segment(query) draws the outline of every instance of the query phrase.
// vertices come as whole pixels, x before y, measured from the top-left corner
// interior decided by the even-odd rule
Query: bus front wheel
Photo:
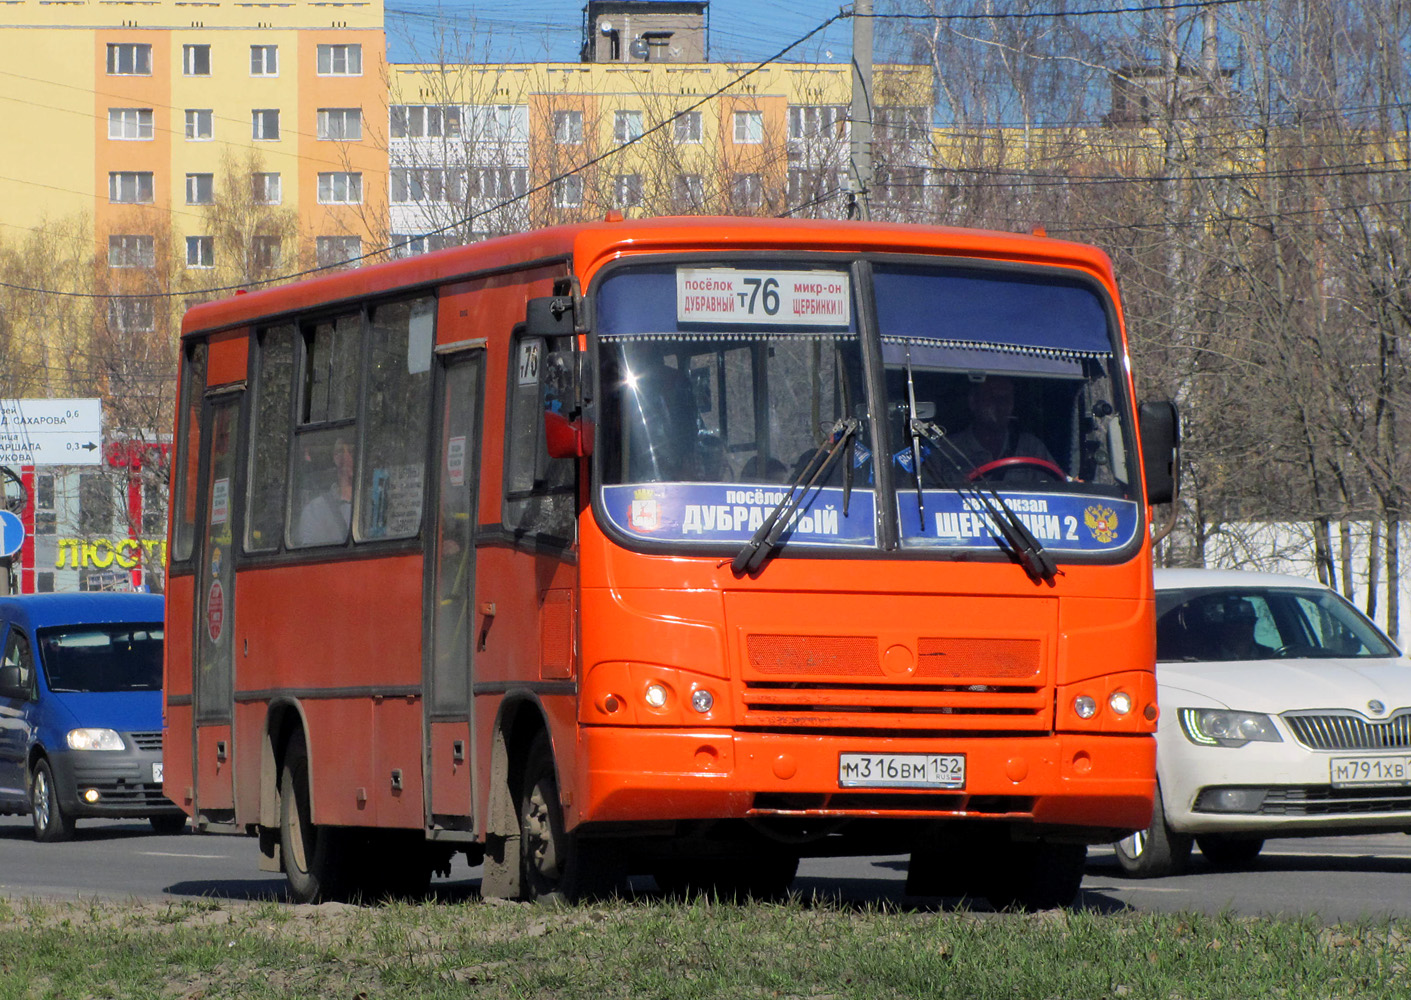
[[[286,751],[280,786],[280,834],[281,854],[291,897],[297,902],[310,903],[336,897],[338,862],[334,831],[314,824],[311,819],[308,759],[307,748],[302,734],[291,739]]]
[[[540,733],[535,739],[526,758],[519,808],[522,898],[547,903],[569,903],[608,893],[614,882],[611,860],[602,846],[583,840],[565,829],[557,778],[550,741],[546,733]]]

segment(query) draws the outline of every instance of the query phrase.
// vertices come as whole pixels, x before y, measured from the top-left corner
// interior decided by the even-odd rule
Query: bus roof
[[[1037,236],[949,227],[814,220],[690,216],[594,222],[536,230],[354,269],[335,271],[302,281],[193,306],[183,319],[183,337],[202,335],[246,324],[257,318],[297,311],[315,303],[329,304],[414,287],[428,287],[485,272],[556,260],[574,261],[580,274],[593,270],[605,260],[623,252],[747,251],[768,249],[887,253],[941,252],[952,255],[1080,268],[1111,282],[1111,264],[1106,254],[1093,246]]]

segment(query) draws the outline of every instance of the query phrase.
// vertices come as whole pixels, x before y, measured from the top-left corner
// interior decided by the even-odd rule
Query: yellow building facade
[[[0,146],[0,220],[6,240],[56,219],[83,216],[90,221],[98,252],[116,269],[149,267],[159,248],[169,250],[191,270],[215,267],[212,222],[231,206],[249,201],[293,214],[301,240],[296,248],[300,261],[365,245],[373,236],[369,220],[385,217],[385,45],[381,2],[252,2],[165,0],[0,0],[0,121],[7,139]]]

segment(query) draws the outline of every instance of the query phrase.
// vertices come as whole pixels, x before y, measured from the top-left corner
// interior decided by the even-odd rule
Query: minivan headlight
[[[67,735],[67,744],[71,750],[120,751],[124,749],[124,742],[115,730],[102,728],[82,728],[69,731]]]
[[[1178,714],[1183,731],[1191,742],[1203,746],[1239,747],[1251,742],[1283,742],[1268,715],[1257,713],[1210,709],[1181,708]]]

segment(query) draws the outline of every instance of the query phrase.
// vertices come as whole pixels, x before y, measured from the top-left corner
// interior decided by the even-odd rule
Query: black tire
[[[309,903],[340,898],[344,888],[340,880],[341,869],[338,832],[329,828],[316,826],[312,821],[308,775],[308,753],[302,733],[293,736],[286,747],[280,785],[280,833],[281,855],[291,898],[296,902]]]
[[[547,734],[541,732],[534,740],[525,759],[519,806],[520,839],[521,895],[523,899],[549,904],[569,904],[606,895],[615,888],[618,872],[606,845],[587,842],[565,830],[551,745]]]
[[[1195,842],[1204,857],[1211,866],[1220,869],[1236,869],[1249,866],[1254,863],[1260,854],[1265,842],[1263,838],[1238,838],[1222,835],[1204,835],[1196,838]]]
[[[1165,821],[1161,790],[1158,785],[1154,801],[1151,825],[1146,830],[1137,832],[1113,844],[1117,859],[1124,873],[1132,878],[1154,878],[1181,874],[1187,869],[1192,849],[1192,836],[1171,831]]]
[[[47,759],[39,759],[31,774],[29,786],[30,811],[37,840],[41,842],[57,842],[69,840],[74,836],[75,821],[63,808],[54,779],[52,769]]]
[[[154,832],[159,835],[169,836],[181,834],[185,831],[187,818],[184,814],[175,815],[167,814],[149,816],[149,822]]]
[[[1083,877],[1087,851],[1086,844],[1040,843],[1013,843],[1007,851],[999,852],[1003,861],[988,874],[990,885],[985,892],[986,899],[998,910],[1036,911],[1070,907],[1075,900]]]

